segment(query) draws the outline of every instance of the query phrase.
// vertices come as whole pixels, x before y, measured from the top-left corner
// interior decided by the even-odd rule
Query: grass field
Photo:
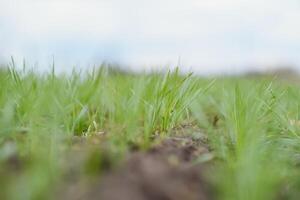
[[[85,73],[74,72],[70,75],[39,74],[29,71],[19,71],[12,68],[3,68],[0,73],[0,199],[58,199],[57,195],[64,192],[63,188],[74,179],[92,180],[105,174],[108,169],[113,169],[121,164],[123,159],[134,151],[145,152],[158,142],[155,138],[159,137],[161,141],[172,136],[176,128],[184,124],[191,124],[199,131],[187,133],[206,138],[205,143],[209,148],[209,153],[201,154],[192,163],[207,166],[204,175],[211,192],[211,199],[246,200],[299,199],[300,193],[300,122],[299,117],[300,85],[269,76],[263,77],[220,77],[215,79],[198,77],[191,74],[182,75],[177,71],[163,73],[133,74],[103,66],[98,70]]]

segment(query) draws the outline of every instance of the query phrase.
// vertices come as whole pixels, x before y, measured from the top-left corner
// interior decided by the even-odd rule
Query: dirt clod
[[[76,186],[72,188],[69,198],[64,197],[64,199],[84,199],[127,200],[188,200],[202,200],[211,199],[208,185],[202,175],[203,171],[202,166],[192,164],[192,161],[200,155],[208,152],[207,148],[195,142],[192,138],[182,137],[169,137],[145,152],[135,151],[129,154],[127,158],[120,167],[105,174],[91,184],[83,186],[79,184],[80,190],[80,195],[76,189]]]

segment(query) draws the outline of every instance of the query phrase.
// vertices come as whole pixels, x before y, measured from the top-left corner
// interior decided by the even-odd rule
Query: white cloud
[[[68,1],[64,0],[60,1],[33,1],[35,0],[27,1],[18,0],[20,1],[12,1],[5,6],[7,7],[2,7],[2,15],[6,15],[6,18],[10,20],[9,23],[14,23],[16,30],[23,34],[27,34],[33,37],[39,36],[48,37],[53,35],[66,36],[73,34],[79,35],[86,34],[93,35],[94,33],[101,34],[100,36],[106,36],[110,34],[115,33],[119,26],[119,19],[118,12],[113,12],[114,10],[110,2],[108,1],[93,1],[89,3],[85,1]]]
[[[246,66],[256,63],[260,65],[268,64],[297,63],[300,67],[300,58],[296,58],[300,43],[300,4],[295,0],[280,1],[276,0],[267,0],[263,1],[255,0],[216,0],[212,1],[202,0],[166,0],[162,1],[158,0],[147,1],[143,0],[46,0],[42,1],[34,0],[18,0],[0,1],[0,41],[2,45],[0,49],[0,56],[7,57],[14,55],[18,57],[25,57],[32,61],[41,60],[45,63],[49,62],[54,54],[60,63],[71,66],[76,63],[99,62],[103,59],[109,59],[136,66],[171,63],[175,65],[179,57],[186,66],[196,66],[196,70],[203,71],[208,70],[232,69],[227,66]]]

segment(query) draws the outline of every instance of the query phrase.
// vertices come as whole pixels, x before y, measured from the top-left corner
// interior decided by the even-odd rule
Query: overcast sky
[[[182,67],[201,73],[239,72],[251,69],[267,69],[271,67],[284,65],[300,67],[300,1],[295,0],[199,0],[77,0],[0,0],[0,59],[7,63],[11,55],[20,62],[24,58],[31,64],[37,63],[42,70],[48,68],[54,56],[57,67],[61,70],[69,70],[75,65],[83,67],[101,63],[103,61],[120,63],[138,70],[147,69],[151,67],[173,66],[180,62]]]

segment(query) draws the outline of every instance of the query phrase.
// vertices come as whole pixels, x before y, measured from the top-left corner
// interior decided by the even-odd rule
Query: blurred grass
[[[72,75],[55,75],[54,71],[48,74],[36,74],[32,71],[17,71],[12,60],[12,67],[0,69],[0,199],[51,199],[53,193],[69,169],[63,161],[74,146],[69,142],[74,138],[90,138],[105,132],[108,154],[79,146],[81,151],[88,151],[89,158],[80,167],[87,168],[79,172],[84,174],[101,173],[101,169],[120,160],[121,156],[135,146],[142,149],[148,149],[155,134],[163,136],[171,134],[172,128],[187,121],[196,121],[199,127],[207,134],[215,159],[208,177],[216,188],[216,199],[263,199],[298,199],[298,190],[300,186],[299,161],[300,128],[299,113],[300,87],[296,84],[283,83],[270,77],[250,78],[221,78],[213,79],[196,77],[191,74],[181,75],[178,70],[164,73],[134,74],[106,66],[86,73],[73,71]]]

